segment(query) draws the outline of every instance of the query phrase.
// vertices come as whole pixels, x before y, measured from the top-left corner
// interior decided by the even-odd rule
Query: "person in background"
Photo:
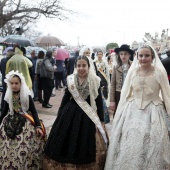
[[[32,67],[32,63],[28,58],[24,56],[22,51],[19,46],[16,46],[14,49],[15,55],[11,57],[8,61],[6,65],[6,73],[7,75],[10,71],[15,70],[13,71],[17,71],[18,69],[19,73],[22,73],[25,79],[26,83],[30,90],[32,90],[32,82],[30,74],[29,69],[30,68]]]
[[[51,97],[52,97],[56,96],[55,91],[55,71],[54,73],[54,77],[53,84],[54,82],[54,87],[52,91]],[[56,65],[55,60],[54,52],[55,53],[53,50],[53,54],[51,60],[50,60],[52,64],[52,66]],[[55,49],[54,48],[54,50],[55,50]]]
[[[75,61],[76,59],[79,55],[79,50],[76,50],[74,57],[70,58],[69,58],[68,62],[67,71],[67,76],[73,73],[75,66],[74,68],[75,64]]]
[[[109,75],[110,77],[110,83],[111,81],[112,74],[113,68],[113,60],[112,56],[108,56],[107,60],[108,64]]]
[[[117,65],[117,56],[115,52],[112,52],[111,55],[113,65]]]
[[[108,99],[110,84],[110,78],[108,65],[103,58],[103,53],[102,51],[98,51],[97,54],[96,64],[98,71],[98,75],[101,79],[102,88],[102,92],[106,101]]]
[[[41,104],[43,102],[42,93],[42,83],[43,85],[42,78],[40,76],[40,67],[44,58],[45,55],[43,51],[39,51],[38,56],[37,63],[36,61],[35,74],[35,79],[37,80],[38,88],[37,87],[38,91],[38,100]]]
[[[83,47],[82,47],[79,53],[80,56],[86,56],[91,59],[89,59],[89,60],[92,66],[92,67],[95,71],[97,76],[98,76],[98,70],[96,65],[95,60],[94,60],[91,58],[93,53],[93,49],[91,47],[85,46]]]
[[[43,64],[44,64],[46,69],[47,75],[47,77],[43,77],[42,79],[43,85],[42,83],[43,94],[43,98],[44,100],[42,104],[42,107],[47,108],[51,108],[52,106],[53,105],[49,104],[50,96],[51,98],[52,91],[54,87],[54,73],[56,69],[56,68],[55,64],[54,67],[51,62],[52,55],[52,51],[50,50],[48,50],[44,59],[42,63]]]
[[[113,66],[111,82],[110,91],[110,109],[114,111],[115,112],[120,99],[121,90],[123,86],[127,73],[130,67],[132,62],[129,60],[130,56],[132,56],[134,52],[130,48],[128,45],[124,44],[119,48],[117,48],[113,51],[115,51],[117,55],[117,65],[115,65]]]
[[[106,62],[109,55],[110,57],[111,55],[111,53],[110,52],[106,52],[105,57]]]
[[[57,68],[55,74],[56,75],[55,78],[55,84],[56,90],[59,90],[59,88],[63,88],[64,85],[65,88],[66,84],[66,80],[65,80],[63,75],[65,74],[63,74],[64,70],[64,62],[65,61],[56,59],[57,57],[57,51],[54,51],[54,56],[56,56],[55,61],[56,66]],[[63,85],[63,87],[61,84],[61,80]]]
[[[166,53],[168,57],[164,59],[161,60],[162,63],[166,71],[168,76],[169,83],[170,85],[170,48]]]
[[[33,69],[32,67],[33,71],[33,77],[32,81],[33,87],[34,96],[33,100],[36,101],[38,100],[38,95],[37,88],[38,90],[37,85],[38,87],[37,83],[37,80],[35,78],[35,70],[37,59],[37,57],[35,53],[35,50],[32,50],[31,53],[31,57],[30,57],[32,61],[33,65]]]
[[[109,100],[110,95],[109,97],[110,83],[109,70],[108,66],[109,67],[103,55],[103,52],[102,51],[98,51],[97,54],[97,58],[95,62],[98,70],[98,76],[100,77],[101,81],[101,90],[102,90],[101,92],[103,100],[103,104],[104,116],[105,124],[109,123],[110,121],[109,113],[108,109],[110,98]]]
[[[136,48],[132,51],[134,51],[134,54],[130,56],[130,61],[133,61],[136,55],[138,49]]]
[[[23,52],[23,56],[30,60],[32,64],[32,67],[29,67],[29,73],[32,81],[32,83],[34,78],[33,67],[33,63],[31,59],[31,58],[26,56],[26,48],[25,47],[21,47],[21,51]]]
[[[94,51],[91,55],[91,59],[94,60],[95,59],[95,55]]]
[[[6,56],[6,58],[3,58],[0,63],[0,69],[2,76],[2,84],[3,90],[1,98],[1,111],[3,109],[4,103],[4,98],[6,91],[6,83],[4,81],[6,73],[5,74],[6,70],[6,65],[8,61],[14,54],[14,50],[15,49],[11,48],[7,51]]]

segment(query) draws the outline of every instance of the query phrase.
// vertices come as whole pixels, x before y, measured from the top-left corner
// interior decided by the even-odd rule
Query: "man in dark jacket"
[[[165,68],[165,69],[167,72],[168,77],[169,81],[170,84],[170,48],[166,53],[168,57],[166,58],[161,60],[162,63]]]
[[[75,61],[76,59],[79,55],[79,51],[78,49],[75,53],[75,56],[69,59],[67,63],[68,64],[67,67],[67,75],[69,75],[73,73],[75,66],[74,68],[75,64]]]
[[[1,99],[1,110],[3,107],[4,102],[3,102],[6,91],[6,83],[4,81],[6,74],[5,75],[6,69],[6,64],[10,58],[14,55],[14,50],[13,49],[9,49],[7,52],[6,58],[3,58],[1,61],[0,65],[0,69],[2,76],[2,83],[3,91]]]

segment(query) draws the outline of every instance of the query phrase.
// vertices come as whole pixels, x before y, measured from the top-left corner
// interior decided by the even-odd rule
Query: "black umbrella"
[[[20,35],[9,35],[7,36],[1,40],[0,39],[0,44],[3,45],[7,45],[5,46],[12,45],[18,45],[23,47],[30,46],[37,46],[35,43],[27,38]]]

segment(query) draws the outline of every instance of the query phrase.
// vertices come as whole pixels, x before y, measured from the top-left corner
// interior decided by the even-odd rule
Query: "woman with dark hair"
[[[111,82],[110,93],[110,109],[114,111],[115,112],[120,99],[121,90],[127,74],[129,67],[130,69],[131,61],[129,59],[131,55],[133,55],[134,51],[130,49],[128,45],[124,44],[119,48],[117,48],[114,50],[117,55],[117,65],[115,65],[113,66]]]
[[[55,64],[54,67],[51,62],[52,55],[52,51],[50,50],[48,50],[46,54],[46,56],[42,62],[41,65],[44,64],[45,67],[46,77],[42,77],[42,82],[43,96],[44,94],[43,98],[44,100],[42,104],[42,107],[49,108],[50,108],[53,106],[49,104],[50,96],[51,98],[52,91],[54,87],[54,72],[56,68]],[[41,71],[44,71],[40,69],[40,74],[41,76]]]
[[[40,76],[40,67],[45,55],[46,54],[42,51],[39,51],[38,56],[37,63],[36,61],[35,74],[36,74],[35,77],[37,79],[38,87],[38,100],[41,104],[43,102],[42,95],[42,82],[43,84],[42,79]]]
[[[68,88],[66,88],[65,93],[63,98],[58,112],[58,116],[55,121],[53,125],[45,148],[45,152],[44,169],[49,170],[53,169],[60,170],[85,170],[89,169],[94,170],[103,170],[104,166],[105,158],[106,151],[107,139],[104,128],[104,120],[102,99],[100,87],[100,80],[91,66],[88,58],[84,56],[80,56],[75,60],[76,73],[72,74],[67,77]]]

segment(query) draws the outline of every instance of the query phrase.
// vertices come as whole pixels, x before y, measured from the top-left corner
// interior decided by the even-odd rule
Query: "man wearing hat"
[[[113,68],[112,76],[111,80],[110,95],[110,109],[114,111],[115,112],[120,99],[121,90],[126,77],[128,71],[132,62],[128,59],[134,54],[134,51],[130,49],[129,45],[124,44],[119,48],[115,48],[115,50],[114,50],[117,56],[117,65],[114,65]]]

